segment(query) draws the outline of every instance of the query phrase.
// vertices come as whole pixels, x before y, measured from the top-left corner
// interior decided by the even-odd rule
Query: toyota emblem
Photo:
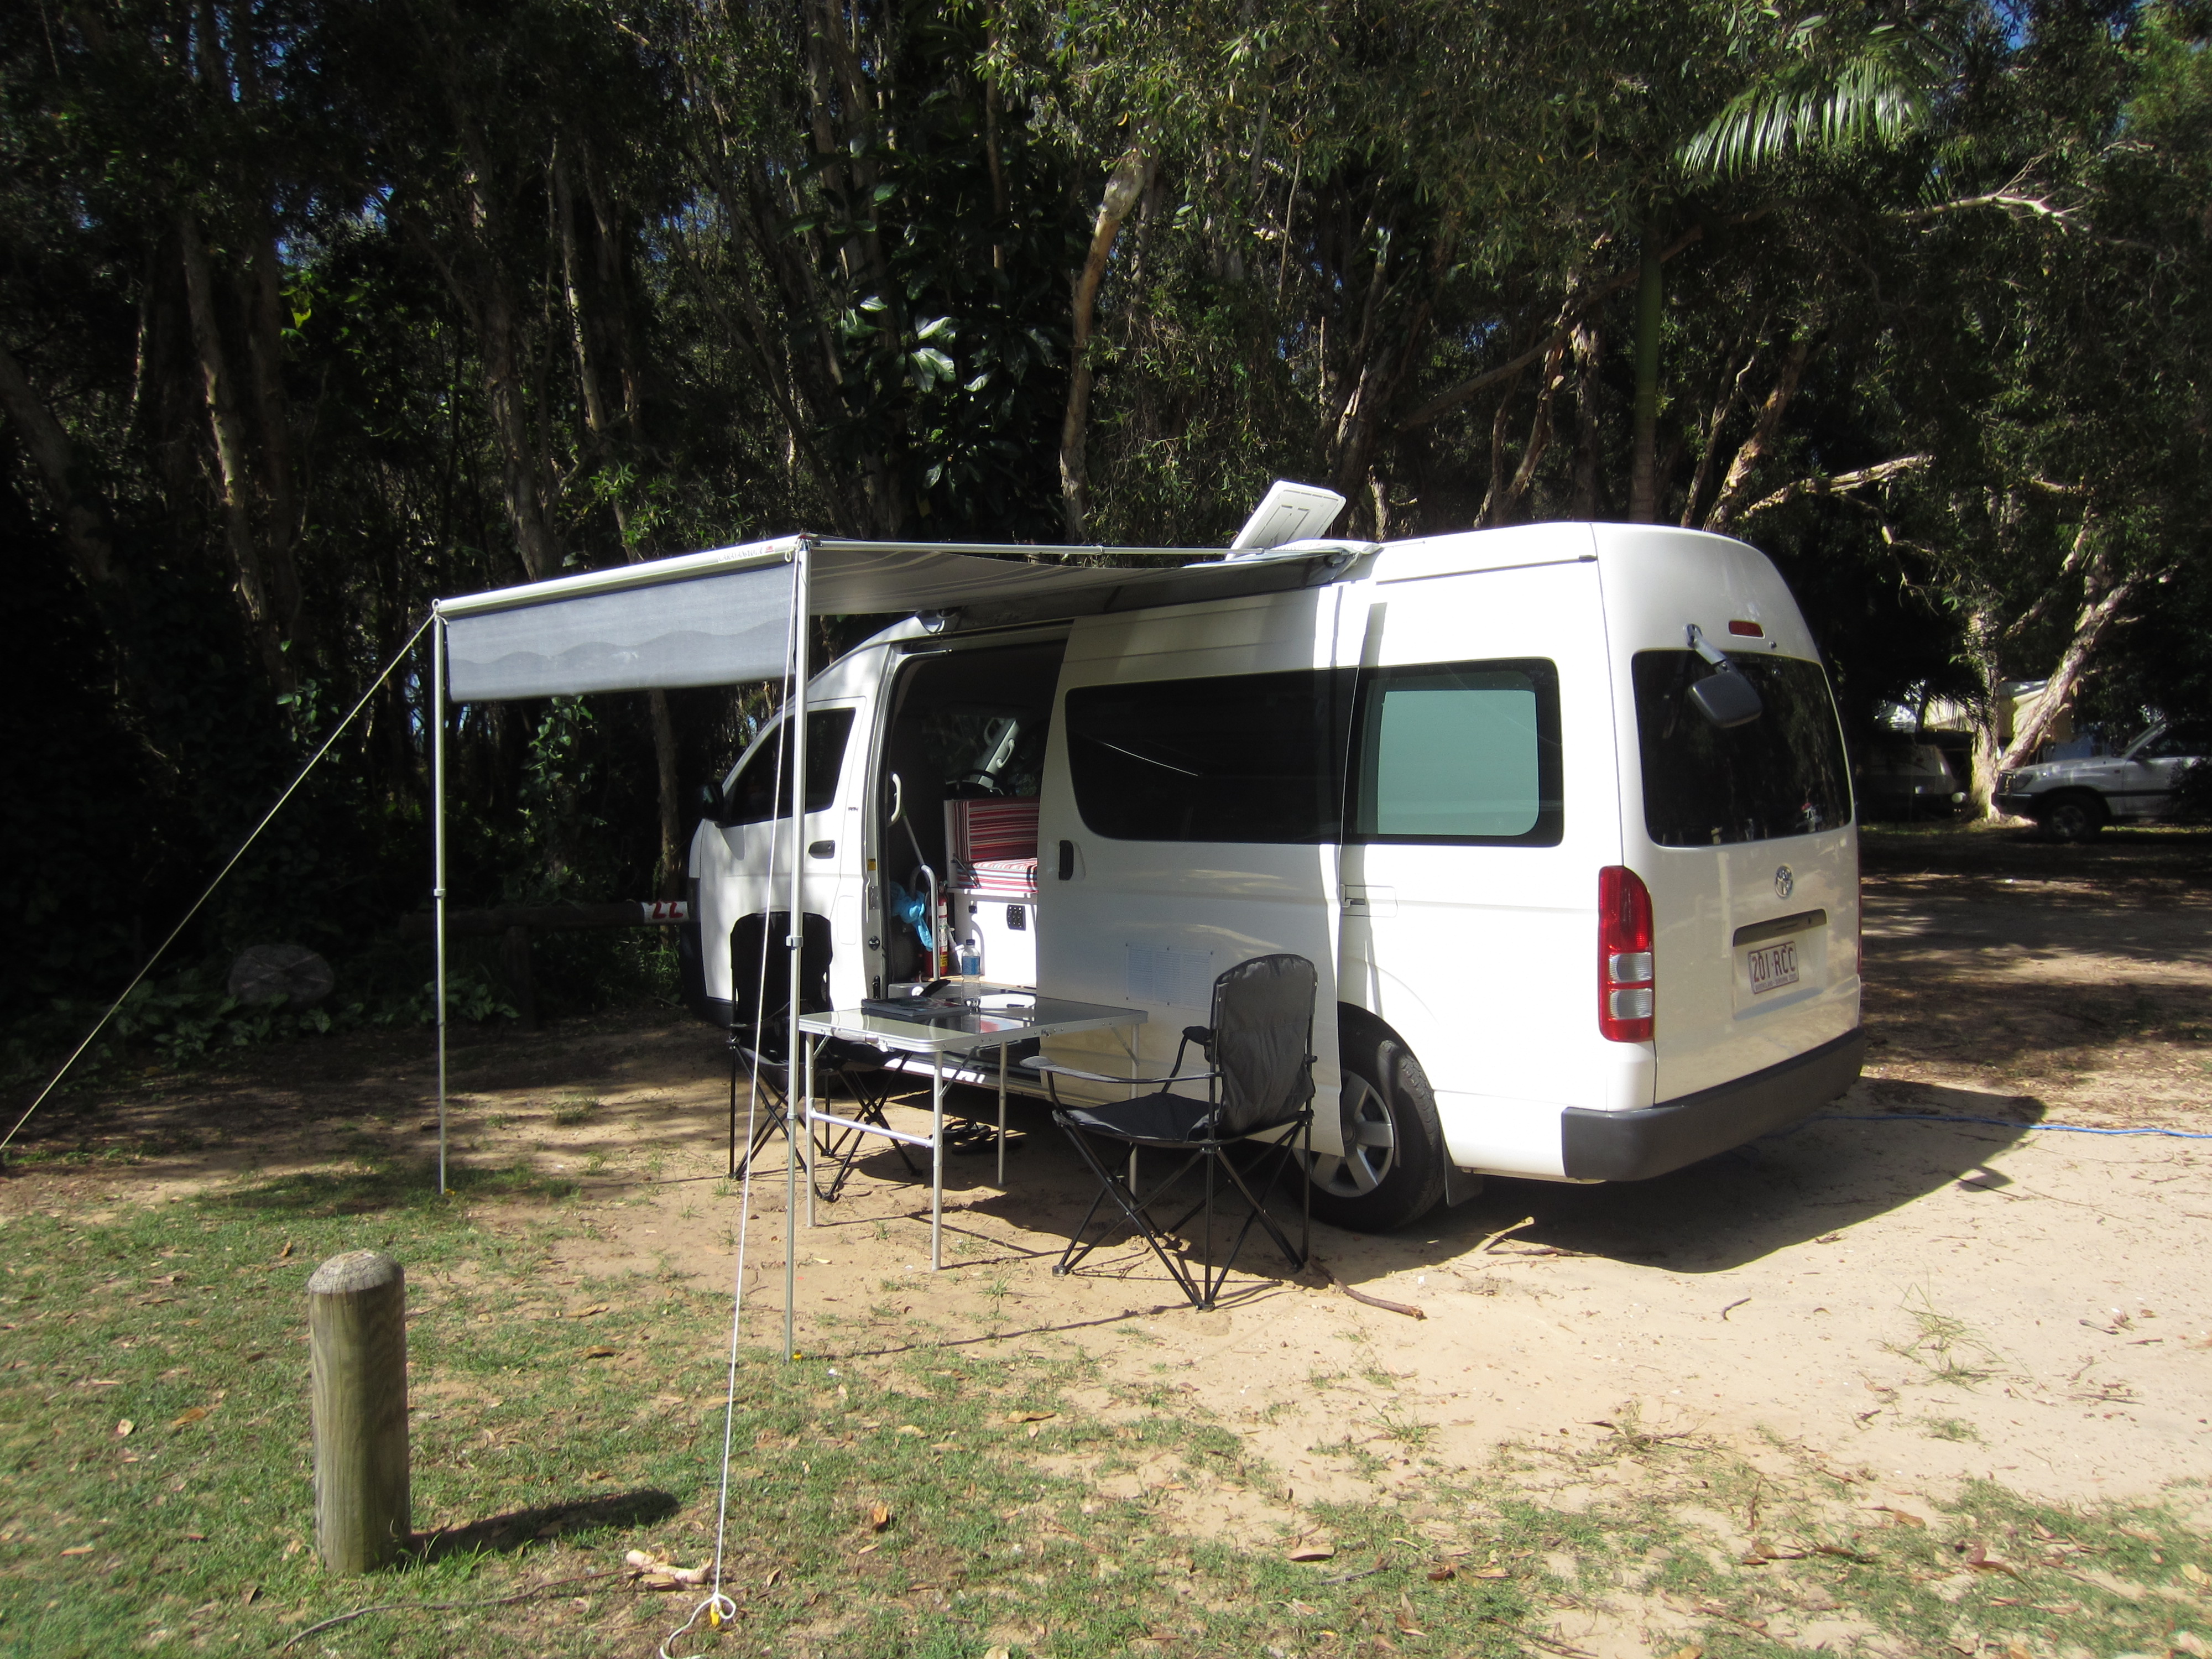
[[[1774,888],[1778,898],[1787,900],[1791,896],[1794,890],[1794,875],[1789,866],[1784,865],[1777,868],[1774,877]]]

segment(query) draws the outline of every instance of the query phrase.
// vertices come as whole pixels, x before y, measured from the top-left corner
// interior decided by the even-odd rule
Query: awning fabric
[[[726,684],[781,676],[787,659],[797,538],[678,556],[445,600],[451,700],[468,702],[607,690]],[[817,615],[897,615],[957,609],[980,623],[1085,614],[1286,589],[1327,578],[1360,550],[1358,544],[1310,544],[1224,559],[1219,550],[1059,548],[856,542],[819,538],[807,543],[809,613]],[[1069,556],[1206,560],[1160,570],[1061,562]]]

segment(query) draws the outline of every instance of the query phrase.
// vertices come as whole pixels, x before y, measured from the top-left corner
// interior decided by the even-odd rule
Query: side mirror
[[[702,817],[719,824],[726,817],[726,802],[720,785],[715,781],[700,785],[697,793],[697,805]]]
[[[1687,698],[1701,716],[1716,727],[1725,731],[1756,721],[1763,714],[1763,702],[1755,687],[1747,678],[1732,667],[1700,679],[1688,689]]]

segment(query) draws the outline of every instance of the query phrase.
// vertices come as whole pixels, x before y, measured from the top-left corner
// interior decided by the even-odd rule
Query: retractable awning
[[[448,640],[451,700],[465,702],[599,691],[713,685],[780,677],[787,672],[793,614],[801,603],[811,615],[893,615],[958,610],[977,623],[1000,623],[1098,613],[1293,588],[1330,577],[1364,549],[1361,544],[1307,542],[1225,557],[1219,550],[927,544],[792,538],[672,557],[448,599],[437,605]],[[1101,558],[1184,561],[1166,568],[1103,565]]]
[[[1328,525],[1342,501],[1330,492],[1279,482],[1237,539],[1254,551],[869,542],[803,536],[715,550],[441,600],[434,608],[432,752],[440,1191],[446,1190],[447,1091],[444,752],[447,704],[574,694],[783,681],[791,776],[806,777],[807,616],[895,615],[958,611],[971,625],[1042,620],[1295,589],[1334,580],[1371,545],[1350,542],[1267,541]],[[791,1353],[797,1159],[787,1144],[786,1354]],[[802,930],[787,936],[789,1008],[800,1006]],[[804,914],[801,871],[768,872],[788,883],[788,915]],[[800,1098],[799,1042],[790,1042],[790,1098]],[[788,845],[798,845],[803,804],[793,791]]]

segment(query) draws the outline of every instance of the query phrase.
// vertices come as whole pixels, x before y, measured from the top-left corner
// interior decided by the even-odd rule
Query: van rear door
[[[1856,1029],[1859,1006],[1857,851],[1847,764],[1833,702],[1815,644],[1779,575],[1763,556],[1741,544],[1696,533],[1606,526],[1598,533],[1617,705],[1625,861],[1649,887],[1654,912],[1656,1100],[1662,1104],[1793,1059]],[[1754,721],[1723,730],[1701,714],[1686,693],[1716,669],[1689,646],[1691,624],[1754,684],[1764,708]]]
[[[1315,1022],[1317,1145],[1334,1138],[1336,1066],[1337,846],[1352,673],[1334,666],[1340,590],[1327,588],[1078,621],[1068,641],[1041,800],[1039,989],[1048,994],[1145,1009],[1149,1021],[1137,1033],[1148,1075],[1164,1074],[1183,1027],[1208,1020],[1213,979],[1242,959],[1281,951],[1309,957],[1320,975]],[[1093,1069],[1114,1073],[1127,1062],[1108,1038],[1055,1040],[1052,1051]]]

